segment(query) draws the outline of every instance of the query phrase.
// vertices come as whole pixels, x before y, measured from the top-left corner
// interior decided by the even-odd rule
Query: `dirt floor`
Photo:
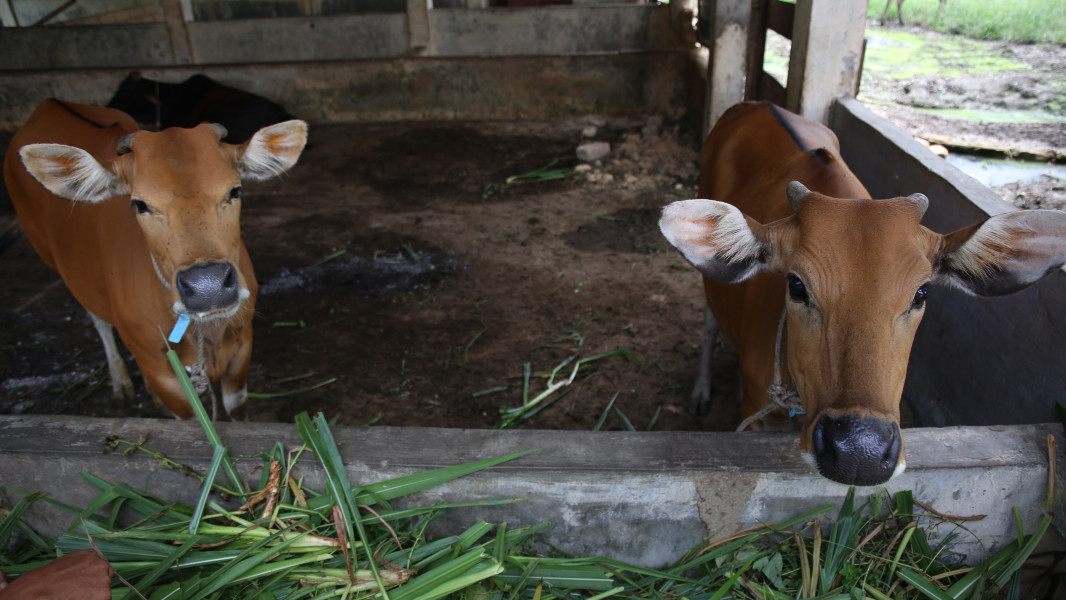
[[[601,428],[728,430],[738,422],[735,358],[727,345],[719,345],[711,414],[696,418],[686,409],[698,362],[703,310],[699,278],[666,244],[655,227],[658,207],[695,194],[699,140],[679,121],[669,119],[609,120],[591,117],[563,122],[400,123],[317,125],[301,162],[281,181],[246,186],[242,228],[260,283],[250,387],[250,419],[288,421],[299,411],[321,411],[343,424],[485,428],[501,425],[501,409],[522,405],[524,368],[532,371],[527,397],[533,399],[547,388],[547,372],[571,358],[554,381],[568,380],[578,359],[585,358],[571,385],[560,387],[522,427],[591,430],[606,416]],[[140,380],[136,407],[111,401],[102,349],[88,318],[13,225],[10,245],[0,255],[2,322],[0,333],[0,413],[70,413],[100,416],[167,416],[150,402]],[[916,135],[961,131],[958,123],[919,112],[897,80],[867,80],[862,85],[876,108]],[[1043,143],[1066,151],[1066,131],[1062,122],[1034,127],[1022,124],[972,125],[972,130],[1018,146]],[[611,143],[612,153],[574,176],[538,183],[506,183],[507,178],[553,165],[549,169],[577,167],[576,146],[591,139]],[[1024,47],[1018,53],[1062,74],[1066,59],[1062,47]],[[0,202],[0,224],[16,223],[7,198]],[[973,94],[969,106],[980,100],[988,95]]]
[[[312,391],[250,400],[251,419],[289,421],[299,411],[321,411],[343,423],[487,428],[500,423],[500,408],[521,406],[524,364],[533,372],[527,397],[535,398],[548,384],[539,374],[574,356],[585,358],[619,350],[628,352],[585,363],[560,399],[530,420],[528,427],[592,429],[616,395],[605,429],[623,428],[622,414],[636,429],[722,429],[737,421],[736,402],[721,396],[712,417],[696,418],[687,413],[688,395],[696,372],[702,313],[699,279],[663,241],[655,225],[660,205],[695,194],[697,143],[678,123],[613,121],[591,118],[578,121],[545,123],[402,123],[317,126],[301,162],[281,181],[247,186],[241,225],[260,283],[250,390],[262,394],[284,393],[330,382]],[[0,258],[4,305],[0,373],[6,385],[0,412],[69,412],[100,416],[161,415],[140,389],[138,407],[116,405],[108,397],[102,349],[86,316],[20,235]],[[582,174],[546,182],[505,184],[506,179],[556,162],[552,169],[576,167],[575,147],[591,138],[612,143],[612,157]],[[575,366],[570,363],[556,380],[567,380]]]

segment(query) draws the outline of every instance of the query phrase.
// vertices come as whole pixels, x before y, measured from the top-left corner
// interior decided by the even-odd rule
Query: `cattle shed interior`
[[[39,0],[0,0],[0,130],[14,131],[43,99],[52,97],[103,106],[131,70],[149,79],[175,83],[197,74],[267,97],[313,126],[356,123],[509,121],[523,122],[664,115],[699,137],[728,106],[745,99],[769,99],[831,127],[841,140],[843,158],[875,198],[922,192],[934,200],[922,223],[937,232],[949,232],[1011,209],[997,195],[932,154],[906,134],[853,99],[861,70],[866,2],[740,0],[658,3],[512,0],[81,0],[64,4]],[[639,468],[627,457],[635,433],[593,435],[529,430],[468,432],[373,429],[342,434],[364,454],[347,454],[354,482],[532,447],[550,449],[511,468],[452,485],[433,500],[543,493],[547,469],[568,473],[552,481],[552,495],[524,507],[514,521],[542,521],[537,510],[558,512],[550,542],[653,566],[675,558],[701,538],[781,516],[841,495],[842,488],[813,476],[794,453],[795,435],[759,434],[750,454],[729,451],[752,440],[736,433],[650,433]],[[905,433],[909,472],[886,487],[924,492],[945,513],[994,512],[1005,503],[1021,505],[1026,528],[1038,521],[1047,481],[1046,438],[1053,433],[1065,448],[1061,428],[1038,424],[1055,422],[1054,407],[1066,388],[1066,370],[1056,365],[1054,347],[1066,334],[1066,273],[1059,271],[1018,295],[980,300],[953,289],[938,289],[915,339],[904,394],[919,426]],[[210,450],[182,444],[199,436],[194,427],[135,420],[0,415],[0,482],[36,490],[47,463],[61,454],[67,473],[96,469],[133,474],[118,456],[101,456],[88,440],[104,431],[146,429],[193,465],[210,463]],[[761,48],[769,28],[793,40],[787,81],[778,82],[762,71]],[[293,438],[289,426],[227,423],[222,431],[250,444],[245,434]],[[1009,539],[1016,525],[1005,515],[975,526],[992,546]],[[133,460],[141,484],[178,487],[178,478],[158,474],[150,461]],[[55,440],[57,435],[84,441],[80,449],[59,450],[34,440]],[[982,489],[1010,489],[1008,501],[966,486],[976,477],[986,478]],[[374,443],[395,446],[397,438],[411,444],[401,457],[390,456]],[[56,499],[77,503],[77,491],[54,490]],[[1066,523],[1066,504],[1058,500],[1056,522]],[[668,496],[670,501],[649,512],[647,502]],[[590,522],[603,539],[587,540]],[[1057,480],[1066,480],[1061,450]],[[619,518],[630,525],[612,531]]]

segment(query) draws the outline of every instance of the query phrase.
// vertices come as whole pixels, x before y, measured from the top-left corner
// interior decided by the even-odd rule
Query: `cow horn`
[[[905,198],[915,204],[915,205],[923,217],[929,205],[929,199],[924,194],[916,193],[908,196]]]
[[[220,141],[226,138],[228,134],[227,129],[223,125],[216,123],[209,123],[210,127],[215,130],[219,137]]]
[[[790,204],[794,210],[798,210],[798,203],[808,194],[810,190],[798,181],[792,181],[787,185],[786,194]]]
[[[116,153],[119,157],[132,151],[132,142],[135,134],[131,133],[121,137],[117,142],[116,149]]]

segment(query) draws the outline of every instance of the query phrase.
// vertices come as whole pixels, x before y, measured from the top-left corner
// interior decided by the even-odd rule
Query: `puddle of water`
[[[935,116],[964,120],[991,123],[1063,123],[1063,117],[1038,110],[1021,110],[1005,111],[974,109],[948,108],[930,108],[918,107],[918,111]]]
[[[947,161],[988,187],[1018,182],[1029,182],[1038,180],[1045,176],[1066,180],[1066,165],[1055,165],[1046,163],[974,157],[962,154],[953,153],[948,155]]]

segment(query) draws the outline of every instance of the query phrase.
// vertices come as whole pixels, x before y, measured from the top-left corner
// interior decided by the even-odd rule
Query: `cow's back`
[[[127,115],[118,110],[73,104],[50,99],[43,102],[13,137],[5,158],[4,179],[21,224],[29,240],[46,264],[61,275],[71,291],[86,308],[102,317],[109,313],[101,270],[112,265],[110,250],[131,222],[128,202],[74,203],[51,194],[23,166],[18,151],[27,144],[54,143],[78,147],[103,160],[115,157],[118,138],[137,130],[136,123]]]
[[[736,105],[726,112],[708,135],[701,156],[699,197],[729,202],[755,220],[765,224],[788,217],[794,213],[787,200],[786,187],[791,180],[799,180],[812,190],[843,198],[869,197],[867,192],[839,157],[839,143],[834,133],[822,124],[810,122],[766,102],[750,102]],[[780,275],[759,272],[743,283],[731,284],[703,278],[708,305],[716,317],[721,332],[738,351],[743,388],[747,390],[764,390],[772,383],[774,354],[778,322],[784,307],[784,279]],[[745,414],[752,414],[764,400],[746,393],[743,401]]]

